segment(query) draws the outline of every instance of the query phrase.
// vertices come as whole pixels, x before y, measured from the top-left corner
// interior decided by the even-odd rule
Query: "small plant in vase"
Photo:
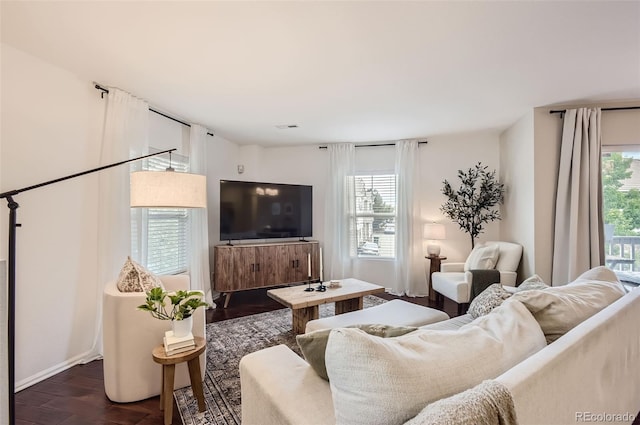
[[[181,290],[169,293],[158,287],[147,291],[146,303],[138,306],[139,310],[150,312],[153,317],[162,320],[168,320],[172,321],[172,326],[175,336],[183,336],[191,332],[192,322],[192,316],[196,309],[200,307],[209,307],[207,303],[202,301],[203,294],[198,291],[187,291]],[[166,301],[167,297],[170,301],[170,308]]]

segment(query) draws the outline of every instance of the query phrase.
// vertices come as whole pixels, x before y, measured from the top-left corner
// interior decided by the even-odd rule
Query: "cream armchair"
[[[458,314],[463,314],[471,299],[471,291],[473,283],[473,275],[470,269],[496,269],[499,273],[499,283],[506,286],[515,286],[517,277],[517,271],[522,255],[522,246],[516,243],[491,241],[476,246],[465,263],[441,263],[441,272],[433,272],[431,279],[432,288],[436,293],[438,304],[442,306],[443,296],[452,300],[458,304]],[[474,264],[484,249],[485,253],[488,249],[495,248],[497,252],[497,258],[495,258],[494,267],[478,267]],[[480,263],[486,261],[486,265],[492,262],[487,259],[481,259]]]
[[[108,398],[115,402],[132,402],[159,395],[161,391],[162,371],[161,366],[152,360],[152,349],[161,344],[164,332],[171,329],[171,322],[153,318],[150,314],[136,309],[138,305],[144,304],[146,296],[143,292],[120,292],[114,280],[106,285],[103,296],[103,362],[105,391]],[[167,291],[186,290],[190,288],[189,275],[177,275],[173,276],[159,276]],[[193,316],[193,336],[205,337],[205,308],[198,308]],[[191,385],[186,363],[176,365],[174,389]],[[200,357],[201,372],[204,378],[206,356],[206,351]]]

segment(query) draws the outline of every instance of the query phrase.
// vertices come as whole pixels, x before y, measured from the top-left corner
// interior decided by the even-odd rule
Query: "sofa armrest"
[[[243,357],[240,362],[241,395],[242,405],[242,425],[317,424],[335,424],[333,403],[329,383],[318,376],[304,360],[283,344],[254,352]]]
[[[441,263],[441,267],[440,271],[443,272],[463,272],[464,270],[464,264],[466,263],[453,262],[450,262],[446,263]]]
[[[636,415],[639,408],[638,395],[640,391],[640,362],[636,361],[640,356],[640,334],[637,327],[640,322],[640,290],[634,290],[586,320],[546,347],[499,376],[496,380],[504,384],[512,394],[519,425],[580,423],[580,416],[594,412],[610,414],[614,418],[611,423],[630,423],[629,415]],[[580,385],[588,375],[588,385]],[[616,420],[616,414],[622,416]]]
[[[500,283],[504,286],[509,286],[514,287],[516,283],[517,276],[517,272],[505,271],[500,271]]]
[[[517,274],[516,272],[503,271],[499,271],[500,277],[500,283],[504,286],[514,287],[516,282]],[[465,271],[465,281],[472,285],[473,279],[473,275],[471,271]]]

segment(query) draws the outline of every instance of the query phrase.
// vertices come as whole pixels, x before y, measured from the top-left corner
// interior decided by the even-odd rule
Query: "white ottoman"
[[[435,309],[400,300],[393,300],[386,303],[371,307],[334,316],[309,321],[306,325],[305,333],[321,329],[330,329],[344,327],[359,324],[382,324],[396,326],[413,326],[417,327],[450,319],[445,312]]]

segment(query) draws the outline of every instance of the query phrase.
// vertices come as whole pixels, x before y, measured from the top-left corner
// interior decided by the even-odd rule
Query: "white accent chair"
[[[502,285],[514,287],[517,279],[517,271],[522,255],[522,246],[516,243],[496,241],[490,241],[475,246],[465,263],[457,262],[441,263],[441,272],[433,272],[431,279],[432,288],[436,293],[438,305],[442,306],[443,296],[452,300],[458,304],[458,314],[464,314],[471,299],[471,291],[473,283],[473,275],[470,270],[473,266],[469,261],[484,248],[498,246],[498,256],[494,268],[499,271],[499,281]]]
[[[142,292],[119,292],[116,282],[112,281],[105,286],[103,297],[103,362],[105,393],[110,400],[116,402],[134,402],[161,394],[162,370],[161,365],[154,363],[152,356],[152,349],[161,344],[165,331],[172,329],[170,321],[153,318],[150,313],[137,310],[137,306],[145,303],[146,294]],[[158,276],[167,291],[186,290],[190,289],[190,280],[188,275]],[[175,373],[174,390],[190,385],[189,373],[186,363],[176,365]],[[193,316],[193,336],[205,337],[205,308],[198,308]],[[204,378],[206,355],[206,351],[200,356],[201,378]]]

